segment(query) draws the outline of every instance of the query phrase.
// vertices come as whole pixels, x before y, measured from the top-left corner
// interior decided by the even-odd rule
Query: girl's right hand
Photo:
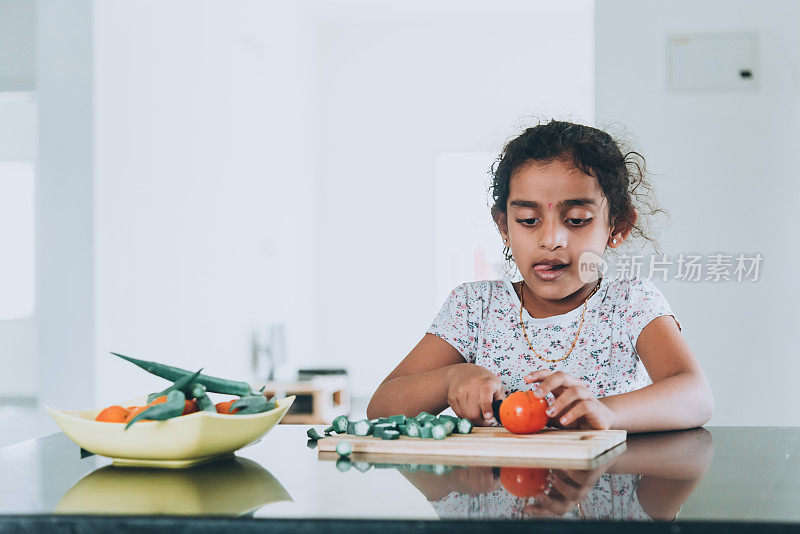
[[[485,368],[474,364],[465,363],[452,366],[448,376],[448,386],[447,401],[458,417],[467,418],[476,426],[490,426],[494,418],[492,404],[494,400],[501,400],[506,396],[499,378]]]

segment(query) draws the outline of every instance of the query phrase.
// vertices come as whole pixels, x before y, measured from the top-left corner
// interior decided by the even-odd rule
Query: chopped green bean
[[[387,440],[398,440],[400,435],[398,431],[394,430],[385,430],[382,435],[380,439]]]
[[[440,417],[439,419],[440,423],[441,424],[445,426],[448,435],[452,434],[453,430],[454,430],[456,425],[452,420],[448,418],[444,418]]]
[[[395,430],[395,423],[379,423],[373,426],[373,436],[377,438],[381,438],[385,430]]]
[[[447,431],[446,427],[442,424],[436,424],[432,427],[431,432],[433,439],[440,440],[444,439],[447,435]]]
[[[308,429],[306,433],[309,439],[316,440],[323,439],[323,436],[320,436],[316,430],[314,427]]]
[[[349,456],[352,451],[352,445],[347,441],[340,441],[336,446],[336,452],[342,456]]]
[[[409,420],[406,426],[406,434],[410,437],[419,437],[420,433],[421,425],[415,420]]]
[[[341,472],[345,472],[349,470],[352,466],[352,462],[346,457],[341,457],[337,460],[336,465],[337,469]]]
[[[363,473],[369,471],[372,466],[372,464],[368,462],[354,462],[353,465],[359,472]]]
[[[353,426],[354,431],[353,433],[358,436],[366,436],[371,434],[373,429],[373,424],[368,420],[365,419],[355,422]]]
[[[347,433],[348,419],[346,416],[342,415],[335,418],[332,423],[332,426],[337,433],[342,434]]]
[[[472,432],[473,426],[470,420],[465,418],[459,420],[457,427],[458,434],[468,434]]]

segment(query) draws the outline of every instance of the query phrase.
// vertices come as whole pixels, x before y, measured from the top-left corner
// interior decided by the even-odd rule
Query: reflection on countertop
[[[354,453],[347,459],[307,448],[306,425],[279,425],[260,442],[238,451],[234,459],[181,470],[166,470],[110,467],[110,459],[94,456],[81,458],[79,447],[60,433],[0,449],[0,514],[81,514],[124,515],[226,516],[235,518],[374,519],[428,520],[459,519],[536,520],[540,519],[597,520],[660,522],[665,521],[786,522],[800,525],[800,427],[713,427],[671,432],[629,435],[627,442],[583,466],[563,461],[488,461],[440,456],[368,455]]]
[[[370,469],[395,468],[426,497],[440,518],[455,519],[504,519],[515,520],[541,517],[590,520],[620,520],[629,521],[674,520],[684,502],[710,467],[714,449],[712,434],[702,427],[685,431],[630,436],[622,452],[612,451],[599,462],[591,462],[587,468],[565,467],[555,460],[552,467],[537,467],[515,466],[512,461],[501,467],[496,466],[405,463],[387,463],[381,455],[355,454],[352,460],[339,459],[321,452],[320,459],[335,460],[340,471],[346,471],[352,467],[363,473]]]
[[[259,464],[246,458],[228,458],[216,462],[184,469],[153,469],[107,465],[92,472],[73,485],[55,506],[54,513],[58,514],[195,515],[228,515],[239,516],[249,514],[269,503],[291,500],[291,496],[276,478]]]

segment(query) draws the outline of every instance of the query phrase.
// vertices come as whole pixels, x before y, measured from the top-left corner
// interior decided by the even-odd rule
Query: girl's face
[[[620,246],[623,236],[614,234],[618,242],[612,245],[608,202],[594,177],[585,174],[566,163],[557,160],[547,165],[529,164],[521,167],[512,175],[506,215],[500,214],[496,222],[506,244],[510,248],[518,268],[527,286],[533,295],[547,301],[565,299],[585,288],[592,289],[599,275],[595,274],[591,282],[584,282],[579,275],[581,254],[588,251],[602,257],[607,246]],[[542,271],[537,263],[554,260],[567,266],[555,271]]]

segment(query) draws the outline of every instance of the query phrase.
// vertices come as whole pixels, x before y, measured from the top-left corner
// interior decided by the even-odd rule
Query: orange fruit
[[[145,406],[133,406],[129,408],[128,415],[124,421],[126,423],[130,421],[140,413],[151,406],[147,405]],[[140,419],[143,420],[148,420],[146,419]]]
[[[239,399],[235,399],[227,401],[221,402],[215,405],[218,413],[223,414],[231,414],[231,405]],[[235,414],[238,409],[232,413]]]
[[[104,409],[95,417],[95,421],[105,422],[120,423],[125,422],[128,415],[128,411],[127,409],[117,405],[113,405]]]

